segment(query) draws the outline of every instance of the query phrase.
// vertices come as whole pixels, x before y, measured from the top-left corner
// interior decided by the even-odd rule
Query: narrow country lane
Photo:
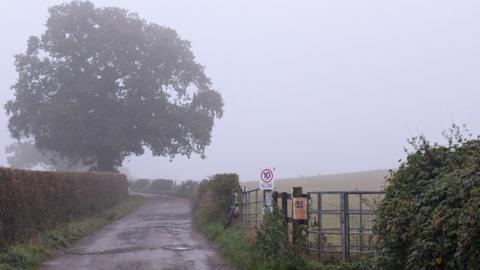
[[[156,269],[183,270],[197,269],[202,270],[219,269],[230,269],[218,253],[203,236],[193,230],[189,200],[177,197],[163,196],[162,197],[148,200],[142,207],[131,214],[113,223],[85,238],[73,247],[44,264],[41,269],[46,270],[74,269],[91,270],[127,269],[138,270]]]

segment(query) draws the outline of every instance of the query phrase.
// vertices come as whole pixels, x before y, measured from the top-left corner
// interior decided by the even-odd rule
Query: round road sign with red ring
[[[261,181],[265,183],[270,183],[273,179],[273,174],[272,170],[268,169],[264,169],[263,171],[262,169],[261,176]]]

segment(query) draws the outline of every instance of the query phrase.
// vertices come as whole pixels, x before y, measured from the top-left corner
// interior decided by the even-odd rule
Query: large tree
[[[189,42],[180,38],[174,30],[154,23],[148,23],[136,14],[117,8],[97,8],[90,2],[75,1],[50,8],[45,33],[38,37],[29,37],[27,51],[14,57],[19,80],[12,87],[16,96],[4,106],[10,116],[9,129],[13,137],[20,139],[25,137],[34,139],[36,148],[54,152],[73,161],[79,160],[97,170],[111,171],[122,164],[124,158],[132,154],[141,155],[145,149],[150,149],[154,155],[173,157],[178,154],[190,156],[193,152],[204,156],[205,147],[210,143],[214,119],[223,116],[223,101],[221,95],[213,89],[210,79],[204,74],[204,67],[196,62]]]

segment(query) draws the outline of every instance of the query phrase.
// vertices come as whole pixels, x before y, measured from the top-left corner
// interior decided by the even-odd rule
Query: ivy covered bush
[[[446,136],[449,142],[445,145],[432,144],[424,137],[413,138],[410,142],[414,147],[407,158],[389,178],[385,198],[380,205],[376,222],[376,230],[382,238],[378,254],[378,268],[383,269],[478,269],[480,265],[480,139],[464,138],[456,125],[450,131]]]

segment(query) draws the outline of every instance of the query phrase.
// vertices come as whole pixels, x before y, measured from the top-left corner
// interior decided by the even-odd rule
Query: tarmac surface
[[[116,221],[100,230],[93,233],[80,241],[71,248],[64,251],[42,265],[41,270],[62,270],[66,269],[91,270],[145,270],[153,269],[176,270],[231,270],[228,264],[224,262],[218,250],[205,239],[205,237],[195,231],[192,222],[190,203],[187,199],[168,196],[162,196],[148,199],[143,206],[125,217]]]

